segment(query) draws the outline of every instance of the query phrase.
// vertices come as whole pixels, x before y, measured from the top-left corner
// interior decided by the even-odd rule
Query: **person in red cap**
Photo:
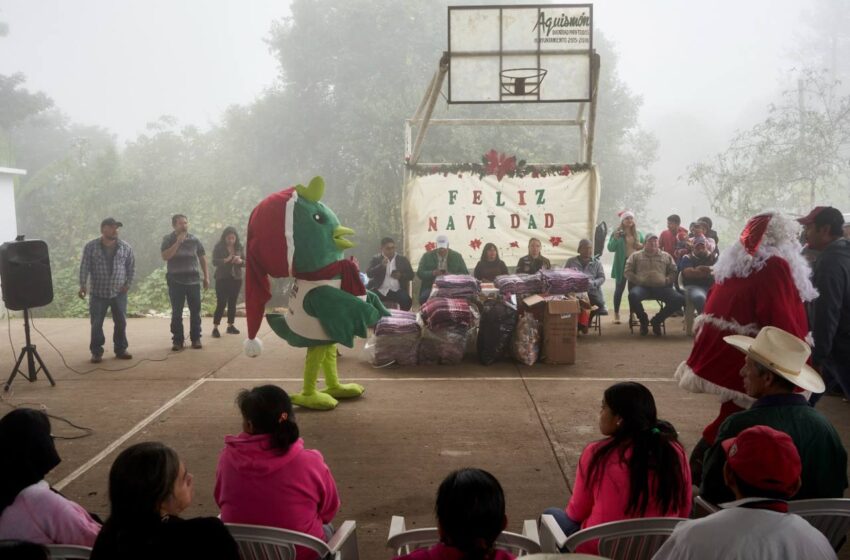
[[[723,469],[724,482],[735,497],[735,501],[723,504],[721,510],[707,517],[685,521],[676,526],[672,534],[654,556],[652,560],[710,560],[714,559],[733,560],[780,560],[793,559],[824,560],[837,559],[836,554],[825,536],[800,516],[788,512],[787,499],[796,494],[801,484],[801,461],[793,440],[788,434],[766,426],[754,426],[743,431],[735,437],[722,441],[722,449],[726,458]]]
[[[814,282],[819,294],[812,307],[812,319],[811,324],[814,343],[812,362],[824,377],[829,389],[841,388],[846,398],[850,398],[850,239],[844,238],[842,232],[844,221],[843,215],[837,208],[818,206],[806,216],[797,221],[804,226],[807,246],[819,254],[814,266]],[[819,396],[812,396],[812,405],[817,402]]]
[[[700,490],[701,496],[710,502],[719,503],[732,499],[732,493],[724,486],[723,465],[725,456],[720,443],[753,426],[765,425],[789,434],[798,449],[802,464],[802,487],[793,495],[795,499],[841,498],[848,485],[847,474],[847,454],[835,429],[825,417],[809,405],[805,396],[794,391],[802,390],[822,394],[825,385],[818,373],[806,363],[812,351],[806,342],[776,327],[764,327],[755,338],[739,335],[727,336],[724,340],[730,347],[744,356],[745,362],[740,374],[746,393],[752,398],[757,399],[750,409],[731,415],[720,426],[716,443],[705,453],[703,478]]]
[[[263,346],[257,335],[264,315],[265,305],[271,296],[268,276],[279,278],[290,277],[295,279],[290,291],[286,314],[266,314],[269,326],[293,347],[306,348],[303,391],[291,395],[292,402],[299,406],[322,410],[335,409],[339,398],[352,398],[362,394],[364,389],[360,384],[340,384],[337,369],[336,343],[352,347],[354,338],[367,336],[367,328],[389,313],[374,293],[366,290],[355,261],[343,259],[343,251],[355,245],[345,237],[353,233],[351,229],[341,226],[334,212],[321,202],[325,186],[322,177],[315,177],[307,187],[300,185],[269,195],[253,211],[249,220],[247,237],[245,298],[248,329],[245,351],[251,357],[259,356]],[[317,379],[320,368],[325,376],[325,390],[317,390]]]
[[[794,219],[778,213],[766,213],[755,216],[748,221],[737,242],[724,250],[713,267],[715,283],[709,292],[703,314],[696,319],[694,345],[688,358],[680,364],[675,373],[679,386],[687,391],[713,393],[719,396],[721,405],[718,417],[703,430],[702,438],[692,451],[691,462],[695,484],[701,479],[703,454],[714,441],[720,424],[731,414],[749,408],[754,399],[746,394],[740,372],[744,364],[744,357],[723,340],[728,335],[756,336],[763,326],[774,325],[804,340],[808,332],[808,320],[804,304],[818,296],[810,280],[811,269],[801,254],[801,246],[798,240],[800,227]]]

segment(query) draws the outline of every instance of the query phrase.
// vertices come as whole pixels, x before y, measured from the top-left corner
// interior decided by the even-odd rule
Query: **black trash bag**
[[[489,300],[484,302],[480,322],[477,341],[477,351],[479,362],[484,365],[490,365],[503,357],[509,349],[517,319],[517,313],[515,308],[502,301]]]

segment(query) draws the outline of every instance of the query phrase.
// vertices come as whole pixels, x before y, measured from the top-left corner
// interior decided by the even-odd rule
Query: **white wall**
[[[14,177],[24,175],[25,171],[16,169],[0,168],[0,244],[9,241],[13,241],[17,235],[16,213],[14,191]],[[0,300],[0,318],[4,318],[7,311]]]

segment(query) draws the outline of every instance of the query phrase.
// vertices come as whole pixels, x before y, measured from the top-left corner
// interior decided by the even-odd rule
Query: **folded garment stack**
[[[513,274],[511,275],[501,275],[496,277],[494,283],[503,295],[526,295],[544,293],[545,289],[545,284],[542,276],[538,274]]]
[[[453,327],[467,329],[475,325],[475,317],[468,303],[462,299],[439,297],[431,297],[420,307],[420,313],[424,322],[428,329],[435,331]]]
[[[449,298],[464,298],[475,297],[479,294],[481,290],[479,281],[471,275],[447,275],[438,276],[435,280],[436,290],[433,296]]]
[[[566,294],[580,292],[586,292],[589,287],[589,279],[586,274],[580,271],[569,269],[555,269],[551,270],[541,270],[539,273],[544,283],[546,293],[553,294]]]
[[[375,328],[374,350],[373,363],[377,365],[384,365],[394,362],[400,365],[416,365],[418,361],[418,356],[421,328],[417,321],[416,314],[411,312],[398,310],[390,310],[391,316],[381,318]]]

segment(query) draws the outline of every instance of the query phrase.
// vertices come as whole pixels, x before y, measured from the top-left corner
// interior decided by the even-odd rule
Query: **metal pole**
[[[591,57],[591,97],[587,136],[586,159],[587,164],[593,164],[593,154],[595,131],[595,126],[599,86],[600,64],[600,57],[595,51]]]
[[[430,96],[427,103],[424,116],[416,137],[410,159],[410,164],[415,165],[419,158],[424,140],[435,105],[439,95],[440,90],[448,69],[448,56],[444,55],[441,59],[438,73],[431,89]]]

